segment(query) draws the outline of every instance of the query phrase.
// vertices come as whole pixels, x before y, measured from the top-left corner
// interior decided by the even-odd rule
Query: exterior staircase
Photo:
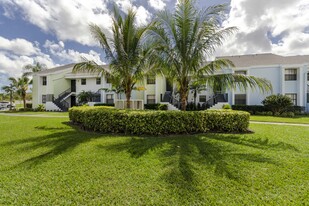
[[[209,110],[213,110],[222,109],[223,106],[229,103],[227,102],[217,102],[219,103],[215,104],[209,108]]]
[[[59,97],[57,98],[52,101],[56,106],[60,108],[61,111],[68,111],[70,105],[64,100],[66,99],[72,95],[74,93],[70,90],[72,89],[70,88],[66,90],[57,96]]]
[[[161,102],[161,104],[166,104],[168,106],[168,110],[176,111],[180,111],[177,107],[173,105],[168,102]]]

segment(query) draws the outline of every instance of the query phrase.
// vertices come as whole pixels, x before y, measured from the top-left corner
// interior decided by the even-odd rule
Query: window
[[[107,94],[106,97],[106,103],[109,104],[114,104],[114,97],[113,96],[115,95],[111,94]]]
[[[42,78],[42,85],[45,85],[43,86],[47,85],[47,78],[48,77],[44,76]]]
[[[42,95],[42,103],[46,103],[46,95]]]
[[[81,85],[86,85],[86,79],[81,79]]]
[[[290,97],[292,101],[295,106],[297,105],[297,94],[295,93],[288,93],[284,95],[286,95],[286,96]]]
[[[101,78],[96,78],[96,84],[99,85],[101,84]]]
[[[307,102],[309,105],[309,85],[307,85]]]
[[[147,95],[147,104],[155,104],[155,95]]]
[[[151,75],[150,75],[148,76],[147,77],[147,84],[155,84],[156,82],[155,76]]]
[[[247,71],[243,70],[239,70],[241,71],[235,71],[235,74],[239,74],[246,75],[247,73]]]
[[[297,80],[297,70],[296,68],[292,68],[290,69],[285,69],[285,81],[292,81]]]
[[[307,81],[309,81],[309,73],[307,73]]]
[[[235,94],[235,100],[234,98],[235,102],[235,105],[246,105],[246,94]]]
[[[206,95],[199,95],[199,102],[206,102]]]
[[[109,76],[107,73],[106,78],[106,83],[110,84],[111,82],[110,74]]]

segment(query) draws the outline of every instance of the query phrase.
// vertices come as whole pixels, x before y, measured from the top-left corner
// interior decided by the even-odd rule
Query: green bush
[[[222,107],[222,109],[232,109],[232,107],[228,104],[224,104]]]
[[[221,110],[185,112],[175,111],[146,111],[122,110],[112,109],[108,107],[74,107],[69,110],[69,117],[72,122],[81,124],[83,128],[104,133],[117,133],[136,134],[140,135],[144,134],[149,135],[176,134],[182,134],[203,133],[208,131],[225,132],[246,132],[249,125],[249,113],[237,111]]]
[[[275,116],[279,114],[279,115],[283,113],[284,112],[286,112],[289,107],[292,107],[293,103],[290,97],[283,95],[279,94],[277,95],[271,95],[265,98],[266,99],[262,101],[262,104],[271,111],[272,111]]]
[[[159,110],[168,110],[168,105],[166,104],[160,104],[158,107]]]
[[[253,115],[258,115],[258,113],[268,112],[269,110],[262,105],[232,105],[232,108],[233,110],[246,111]]]
[[[31,110],[32,106],[32,103],[26,103],[26,108],[30,108]]]
[[[37,108],[34,109],[34,111],[43,112],[41,111],[46,111],[45,108],[46,107],[42,104],[39,104]]]
[[[93,105],[96,106],[106,106],[112,107],[116,106],[113,104],[101,103],[97,103]]]
[[[166,110],[168,109],[168,105],[166,104],[161,104],[157,103],[159,104],[144,104],[144,109],[151,110]]]
[[[19,108],[18,111],[24,111],[22,112],[29,111],[33,111],[33,109],[31,108]]]

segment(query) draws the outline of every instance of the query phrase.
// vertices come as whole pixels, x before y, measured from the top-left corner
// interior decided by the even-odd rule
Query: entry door
[[[71,92],[76,92],[76,80],[71,80]]]
[[[71,98],[71,107],[76,106],[76,96],[72,95]]]

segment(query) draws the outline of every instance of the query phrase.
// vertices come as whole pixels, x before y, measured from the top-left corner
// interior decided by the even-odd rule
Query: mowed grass
[[[250,118],[251,121],[271,122],[278,122],[287,123],[304,124],[309,124],[309,116],[307,115],[300,116],[296,116],[292,118],[285,117],[267,116],[255,116],[251,115]]]
[[[309,134],[309,127],[265,125],[250,125],[255,134],[207,134],[160,137],[135,137],[120,135],[104,135],[82,131],[68,124],[68,118],[44,118],[30,117],[0,116],[0,205],[306,205],[309,201],[309,146],[308,142]]]

